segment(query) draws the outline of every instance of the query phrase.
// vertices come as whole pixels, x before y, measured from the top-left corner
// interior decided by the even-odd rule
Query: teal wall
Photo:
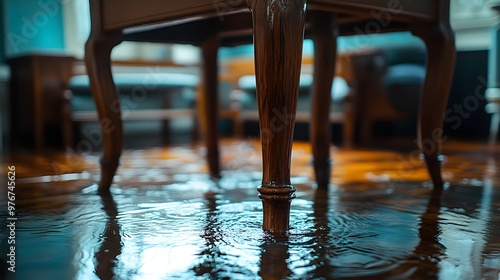
[[[4,3],[3,0],[0,4],[0,65],[4,63],[5,59],[5,49],[4,51],[5,45],[4,39],[5,37],[5,31],[4,33],[5,25],[4,7]]]
[[[391,33],[369,34],[363,34],[350,36],[340,37],[338,43],[339,51],[353,51],[368,47],[378,47],[400,45],[408,45],[419,44],[424,45],[421,39],[413,35],[409,32],[393,32]]]
[[[64,51],[64,31],[63,8],[61,4],[61,0],[4,0],[4,8],[3,12],[5,24],[4,44],[6,57],[14,56],[29,52],[54,51]]]

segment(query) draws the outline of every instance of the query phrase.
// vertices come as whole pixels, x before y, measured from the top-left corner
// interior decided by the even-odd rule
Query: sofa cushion
[[[392,106],[398,110],[414,115],[416,115],[418,111],[420,97],[424,80],[425,80],[426,70],[423,65],[413,64],[401,64],[388,67],[384,80],[384,85],[386,89],[389,100]]]
[[[388,46],[381,49],[384,61],[387,66],[397,65],[402,64],[411,64],[426,65],[426,47],[422,44],[418,44],[416,45],[404,45]]]
[[[169,97],[169,107],[182,108],[192,107],[192,104],[196,96],[194,90],[199,82],[199,78],[195,75],[179,73],[113,73],[113,79],[120,97],[120,104],[123,109],[163,109]],[[68,88],[73,92],[72,103],[72,111],[95,111],[95,104],[90,91],[89,79],[88,75],[78,75],[72,77],[68,83]],[[173,96],[169,95],[176,94]]]
[[[198,85],[199,79],[196,75],[180,73],[113,73],[113,79],[117,87],[124,88],[128,87],[131,88],[137,86],[143,86],[149,90],[161,89],[173,87],[194,87]],[[89,79],[88,75],[75,75],[69,81],[69,86],[71,90],[80,90],[78,89],[88,90],[89,86]]]
[[[238,84],[239,88],[247,94],[239,100],[244,110],[257,110],[257,103],[255,94],[256,92],[256,80],[254,75],[241,76]],[[299,82],[299,92],[297,106],[297,111],[302,111],[309,112],[311,109],[311,98],[310,94],[313,81],[313,74],[301,74]],[[335,77],[332,85],[331,98],[332,96],[331,111],[337,112],[342,111],[342,103],[349,92],[349,88],[346,81],[340,77]]]

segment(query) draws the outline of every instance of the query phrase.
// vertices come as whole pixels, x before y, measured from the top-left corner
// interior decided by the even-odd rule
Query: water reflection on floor
[[[50,155],[44,157],[18,156],[4,160],[6,164],[16,166],[18,174],[16,193],[18,210],[15,279],[153,279],[321,279],[344,278],[369,279],[500,279],[500,195],[499,152],[491,153],[483,146],[456,144],[446,153],[445,176],[450,183],[442,194],[432,194],[422,163],[405,152],[331,149],[335,160],[332,187],[328,190],[315,189],[311,174],[309,145],[299,144],[294,146],[292,180],[297,189],[297,198],[292,202],[291,229],[288,236],[277,238],[267,235],[261,230],[262,206],[255,189],[260,180],[260,149],[255,141],[232,141],[223,145],[223,161],[226,170],[222,180],[214,182],[206,175],[201,148],[152,149],[126,152],[111,196],[99,196],[91,184],[98,176],[96,156]],[[2,242],[2,258],[6,257],[6,244]],[[0,234],[7,234],[6,226],[1,226]]]

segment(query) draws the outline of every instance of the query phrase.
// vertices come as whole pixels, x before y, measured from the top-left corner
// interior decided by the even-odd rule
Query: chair
[[[110,120],[110,130],[105,134],[99,188],[102,192],[108,190],[118,166],[122,147],[122,123],[119,112],[111,110],[110,104],[118,100],[110,69],[110,55],[112,48],[123,40],[174,41],[181,43],[190,43],[201,47],[203,55],[204,91],[201,100],[210,170],[218,172],[218,164],[216,126],[217,50],[220,45],[237,42],[252,33],[255,47],[255,61],[263,162],[263,174],[262,185],[258,188],[263,204],[263,229],[275,234],[282,234],[288,230],[290,206],[295,190],[290,181],[290,167],[292,144],[292,137],[296,108],[304,30],[310,33],[315,43],[315,55],[312,110],[312,140],[315,172],[318,180],[328,179],[330,170],[328,124],[330,89],[335,69],[336,47],[336,34],[348,34],[410,30],[426,42],[428,67],[419,119],[419,142],[435,189],[442,189],[441,169],[438,157],[440,150],[440,133],[453,70],[455,54],[453,33],[449,24],[449,0],[396,1],[366,0],[345,1],[337,0],[269,0],[225,1],[201,0],[169,1],[143,0],[91,0],[92,31],[86,46],[86,62],[93,94],[100,119]],[[423,142],[432,144],[424,147]]]
[[[425,66],[426,60],[425,47],[418,45],[402,45],[398,46],[388,46],[366,49],[355,52],[350,56],[352,71],[356,74],[351,84],[353,91],[357,119],[360,127],[359,142],[363,145],[369,145],[372,141],[374,124],[379,121],[396,121],[414,118],[418,115],[418,105],[426,72]]]

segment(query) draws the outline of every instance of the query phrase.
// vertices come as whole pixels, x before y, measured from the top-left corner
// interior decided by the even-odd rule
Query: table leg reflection
[[[205,220],[206,223],[204,227],[202,236],[205,241],[205,245],[204,250],[199,253],[200,259],[204,259],[200,263],[192,268],[192,269],[196,276],[201,277],[208,277],[215,279],[220,279],[218,272],[220,265],[218,265],[218,259],[223,254],[220,250],[220,243],[224,234],[220,226],[217,210],[217,193],[209,192],[204,194],[207,211],[207,214]]]
[[[440,265],[439,258],[445,254],[445,247],[439,242],[441,231],[439,224],[439,217],[441,206],[442,194],[442,190],[433,190],[429,199],[425,212],[421,215],[418,227],[418,232],[419,242],[413,251],[406,256],[406,260],[394,269],[380,277],[393,277],[402,276],[409,279],[439,279]]]
[[[261,247],[261,256],[259,276],[263,279],[284,279],[291,274],[291,270],[288,267],[287,262],[289,258],[289,247],[288,243],[289,241],[287,236],[283,236],[276,239],[269,240],[264,242]]]
[[[110,193],[105,193],[101,195],[101,200],[103,205],[103,209],[108,217],[103,235],[103,241],[99,249],[95,255],[96,265],[95,272],[100,279],[114,279],[114,270],[118,257],[122,251],[121,228],[117,220],[118,212],[116,203]]]

